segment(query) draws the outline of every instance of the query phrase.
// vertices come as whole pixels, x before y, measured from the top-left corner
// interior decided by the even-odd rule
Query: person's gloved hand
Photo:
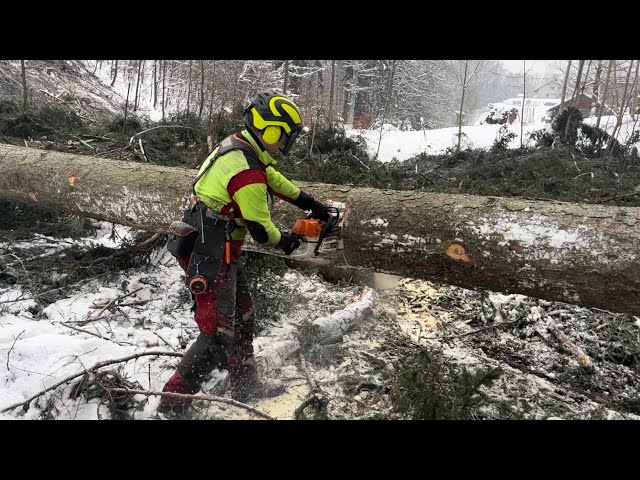
[[[290,255],[294,251],[300,246],[300,241],[299,236],[295,233],[289,233],[281,232],[281,239],[277,246],[277,247],[282,249],[286,255]]]
[[[321,221],[328,222],[330,218],[329,210],[327,206],[319,202],[314,200],[313,204],[311,207],[312,217],[317,219]]]

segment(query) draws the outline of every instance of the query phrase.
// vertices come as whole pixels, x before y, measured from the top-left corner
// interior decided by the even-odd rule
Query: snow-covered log
[[[442,281],[466,287],[478,287],[638,314],[640,304],[640,208],[538,201],[508,198],[398,191],[298,182],[301,187],[317,197],[345,203],[344,250],[323,262],[361,267],[404,276]],[[165,231],[171,221],[181,216],[181,209],[195,174],[194,170],[164,167],[4,145],[0,145],[0,199],[23,202],[154,231]],[[289,228],[301,214],[298,209],[277,199],[273,207],[274,218],[281,228]],[[275,254],[281,253],[274,249],[264,250],[255,245],[248,248]]]

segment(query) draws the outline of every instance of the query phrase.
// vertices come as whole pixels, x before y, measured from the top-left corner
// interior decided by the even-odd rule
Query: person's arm
[[[227,187],[228,192],[246,225],[249,232],[256,242],[269,246],[275,246],[281,241],[281,233],[272,222],[267,200],[267,179],[264,173],[254,170],[246,170],[239,173],[232,178]]]
[[[273,168],[273,167],[269,166],[266,168],[268,183],[274,195],[286,201],[295,205],[304,210],[312,210],[313,216],[321,220],[328,220],[329,215],[326,206],[316,200],[309,194],[303,191],[284,176]]]

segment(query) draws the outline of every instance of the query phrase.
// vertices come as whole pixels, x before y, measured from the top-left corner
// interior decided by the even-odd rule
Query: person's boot
[[[163,414],[168,418],[173,419],[189,419],[193,417],[194,412],[192,404],[192,399],[188,399],[166,396],[162,396],[156,412]],[[198,392],[199,388],[188,384],[177,370],[163,388],[162,392],[167,392],[185,394],[193,394]]]
[[[284,393],[285,389],[282,383],[274,381],[265,382],[259,378],[256,363],[253,355],[249,356],[240,355],[228,358],[229,382],[230,393],[233,399],[243,403],[249,401],[261,398],[267,398],[276,396]]]

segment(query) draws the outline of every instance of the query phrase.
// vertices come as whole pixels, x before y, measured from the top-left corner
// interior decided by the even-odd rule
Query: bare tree
[[[465,96],[467,89],[478,73],[486,63],[483,61],[477,61],[471,68],[472,72],[469,72],[469,60],[465,60],[460,62],[456,61],[451,61],[451,67],[458,84],[462,87],[460,107],[458,114],[458,139],[456,151],[460,150],[462,135],[462,128]],[[462,73],[462,67],[464,67],[464,71]]]
[[[26,78],[26,74],[25,61],[21,59],[21,72],[23,95],[23,111],[26,111],[28,107],[28,92]]]
[[[289,80],[289,60],[285,60],[284,67],[284,73],[283,90],[283,94],[286,95],[287,93],[288,86]]]
[[[600,104],[598,115],[595,127],[598,128],[600,124],[602,115],[603,113],[608,91],[610,75],[613,67],[614,69],[614,60],[610,60],[607,69],[607,73],[605,82],[604,86],[604,90]]]
[[[188,116],[190,109],[191,86],[192,76],[192,64],[193,60],[190,60],[189,63],[188,84],[187,97],[186,112]]]
[[[141,75],[142,64],[143,60],[139,60],[138,65],[137,77],[135,94],[134,97],[134,104],[133,111],[136,111],[138,106],[138,101],[139,87]]]
[[[616,124],[613,131],[610,136],[606,149],[608,155],[611,153],[613,145],[614,140],[617,135],[622,123],[627,101],[627,93],[633,62],[631,60],[628,70],[623,93],[622,98],[620,104],[620,108],[616,120]]]
[[[638,84],[640,65],[640,60],[636,60],[636,71],[634,83],[634,90],[632,94],[632,99],[633,97],[631,111],[632,119],[636,122],[636,117],[638,110],[638,96],[639,88]]]
[[[333,125],[333,103],[335,87],[335,79],[336,67],[335,69],[336,61],[332,59],[331,66],[331,83],[330,90],[329,107],[329,111],[328,118],[330,129]]]
[[[382,62],[387,71],[387,80],[385,90],[383,97],[383,111],[380,128],[380,132],[376,157],[378,157],[380,149],[384,123],[391,110],[391,101],[395,72],[399,60],[391,60]]]
[[[154,110],[157,106],[158,89],[157,70],[157,66],[158,60],[154,60],[153,75],[153,104]]]
[[[568,82],[570,71],[572,60],[569,60],[566,70],[563,85],[561,99],[561,104],[564,103],[565,99]]]
[[[594,101],[592,103],[592,107],[590,111],[590,116],[595,116],[597,112],[597,105],[602,102],[600,94],[600,88],[602,69],[602,60],[598,60],[595,75],[593,88],[592,93],[593,91],[593,97]]]
[[[212,78],[210,99],[209,110],[208,121],[211,122],[213,110],[213,104],[215,88],[216,82],[215,84],[216,70],[216,62],[217,61],[213,60],[213,69],[211,77]]]
[[[115,83],[117,77],[118,69],[118,60],[115,60],[115,66],[113,70],[113,76],[111,84],[111,87],[113,87]]]
[[[165,120],[165,109],[166,101],[165,97],[166,87],[166,68],[167,60],[163,60],[162,63],[162,118],[162,122],[166,121]]]
[[[205,81],[205,72],[204,61],[200,59],[201,73],[200,96],[200,101],[198,117],[201,119],[202,117],[202,113],[204,105],[205,93],[204,83]]]

